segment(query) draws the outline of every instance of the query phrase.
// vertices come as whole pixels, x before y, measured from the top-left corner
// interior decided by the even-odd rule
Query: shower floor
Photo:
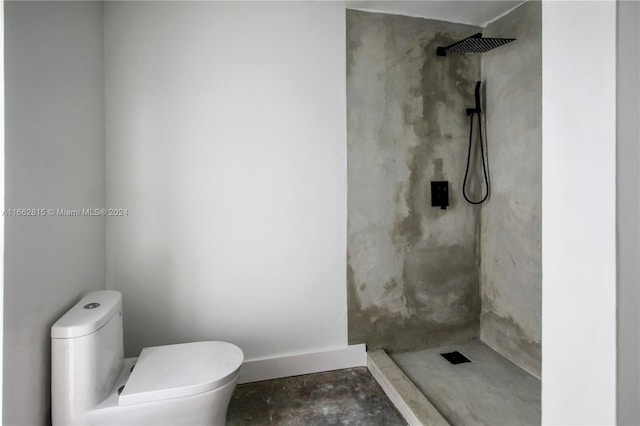
[[[539,425],[541,421],[540,410],[540,399],[541,385],[540,380],[521,369],[479,341],[408,352],[389,354],[397,365],[451,425]],[[443,358],[440,353],[459,351],[473,362],[454,365]]]

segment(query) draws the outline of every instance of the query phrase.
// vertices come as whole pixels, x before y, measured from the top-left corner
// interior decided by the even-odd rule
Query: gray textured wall
[[[526,370],[539,377],[541,358],[541,152],[542,140],[541,117],[542,113],[541,56],[541,2],[530,1],[489,25],[484,32],[485,36],[517,38],[514,42],[484,54],[482,61],[483,78],[486,83],[486,116],[492,190],[490,201],[481,208],[481,282],[482,296],[481,339],[491,347]]]
[[[476,55],[454,55],[444,58],[435,55],[435,49],[479,31],[476,27],[430,20],[347,10],[348,217],[348,273],[349,343],[366,342],[369,346],[400,350],[477,337],[479,332],[480,296],[477,258],[478,208],[465,203],[460,192],[466,159],[468,124],[465,109],[473,105],[473,88],[480,75],[480,57]],[[431,180],[448,180],[450,184],[450,207],[445,211],[430,205],[430,184]]]
[[[640,71],[640,28],[640,3],[633,1],[619,1],[617,5],[617,135],[617,219],[618,291],[617,308],[618,312],[617,333],[617,424],[622,425],[640,425],[640,367],[638,361],[640,357],[640,289],[638,285],[640,278],[640,267],[637,262],[640,255],[640,195],[638,188],[640,177],[640,148],[638,142],[640,138],[640,83],[637,78]]]
[[[97,2],[5,2],[5,35],[6,133],[5,137],[6,173],[6,208],[104,208],[105,188],[102,4]],[[103,217],[5,217],[5,240],[3,425],[50,425],[50,327],[85,291],[105,288],[105,221]]]

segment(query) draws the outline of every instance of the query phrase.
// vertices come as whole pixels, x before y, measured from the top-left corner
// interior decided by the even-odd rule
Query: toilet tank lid
[[[86,295],[59,319],[55,322],[51,328],[51,338],[62,339],[75,338],[87,335],[95,332],[105,325],[121,307],[122,297],[120,292],[112,290],[93,291]]]
[[[119,397],[119,405],[126,405],[143,403],[193,395],[209,391],[223,386],[231,381],[236,377],[243,362],[244,356],[240,348],[230,343],[214,341],[188,343],[144,348],[141,353]]]

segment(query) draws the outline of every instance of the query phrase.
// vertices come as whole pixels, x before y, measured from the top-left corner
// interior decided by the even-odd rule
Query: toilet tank
[[[52,425],[73,424],[83,424],[83,414],[106,398],[115,383],[124,365],[123,342],[122,306],[122,295],[116,291],[107,290],[91,292],[85,296],[59,319],[51,328],[52,374],[51,390],[52,394]]]

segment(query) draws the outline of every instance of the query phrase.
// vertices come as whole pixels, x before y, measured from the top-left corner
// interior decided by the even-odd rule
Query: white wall
[[[615,2],[549,2],[542,3],[543,101],[543,185],[542,258],[543,272],[542,415],[543,424],[614,424],[616,420],[616,322],[615,181],[616,177],[615,151],[616,147],[616,6]]]
[[[104,128],[102,4],[86,2],[5,2],[6,149],[6,208],[98,208],[104,206]],[[50,325],[87,290],[105,288],[105,221],[100,217],[5,217],[4,336],[4,425],[36,425],[49,423]]]
[[[344,8],[334,4],[309,3],[107,2],[105,6],[107,173],[108,206],[128,208],[129,216],[107,220],[107,287],[123,291],[126,353],[131,356],[143,346],[204,339],[221,339],[239,344],[248,359],[347,346],[345,263],[346,193],[345,31]]]
[[[640,353],[640,265],[637,261],[640,257],[640,193],[639,189],[640,175],[640,83],[638,79],[640,72],[640,3],[633,1],[619,1],[618,8],[617,104],[618,142],[617,165],[618,177],[617,200],[618,236],[618,332],[617,418],[620,425],[640,425],[640,372],[639,367]]]

